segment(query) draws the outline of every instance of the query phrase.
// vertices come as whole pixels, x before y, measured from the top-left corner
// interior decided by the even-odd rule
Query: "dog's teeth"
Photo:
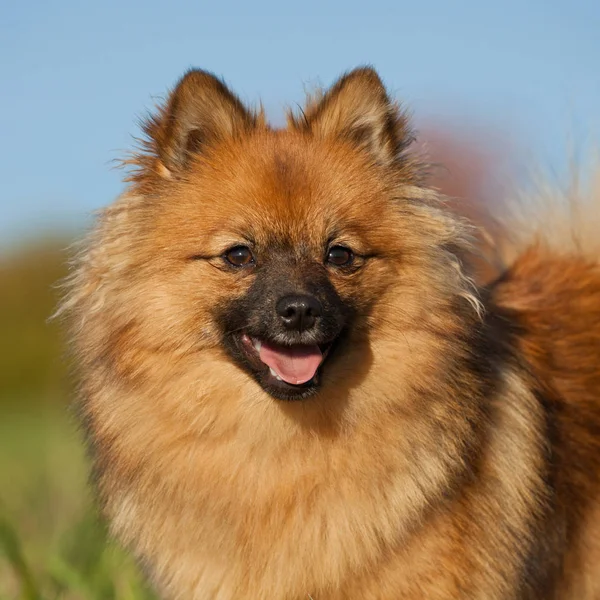
[[[278,381],[282,381],[282,380],[275,371],[271,368],[270,369],[270,374],[275,377]]]
[[[256,339],[253,339],[253,345],[257,352],[260,352],[262,344],[260,340]]]

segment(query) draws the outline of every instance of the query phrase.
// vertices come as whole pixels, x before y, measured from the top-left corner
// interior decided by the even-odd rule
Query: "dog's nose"
[[[322,315],[322,306],[318,299],[309,295],[289,295],[280,299],[276,305],[276,311],[284,327],[290,330],[297,330],[301,332],[310,329],[315,325],[316,319]]]

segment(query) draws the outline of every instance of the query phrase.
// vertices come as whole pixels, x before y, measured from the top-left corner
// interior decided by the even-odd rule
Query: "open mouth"
[[[315,390],[319,382],[320,370],[330,353],[334,343],[281,345],[270,341],[242,334],[239,339],[241,348],[258,376],[262,385],[275,395],[288,399],[295,397],[306,397],[311,390]]]

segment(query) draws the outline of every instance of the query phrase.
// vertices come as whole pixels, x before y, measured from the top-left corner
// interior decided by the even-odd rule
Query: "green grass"
[[[131,559],[107,539],[106,531],[97,517],[87,483],[87,466],[80,437],[64,410],[5,411],[0,420],[0,600],[110,600],[149,600],[154,597],[148,590]]]
[[[148,600],[153,597],[144,587],[142,578],[127,555],[107,541],[106,533],[97,516],[87,483],[87,467],[82,441],[66,410],[68,381],[59,324],[47,320],[56,307],[58,294],[55,285],[65,272],[67,238],[54,237],[37,240],[35,244],[17,248],[0,257],[0,600]]]

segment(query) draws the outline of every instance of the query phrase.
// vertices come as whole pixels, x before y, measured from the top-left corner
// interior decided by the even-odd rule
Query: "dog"
[[[428,166],[410,149],[414,136],[407,113],[390,96],[376,71],[366,66],[344,74],[329,90],[310,96],[304,109],[290,114],[286,128],[272,129],[261,110],[247,108],[222,80],[200,69],[187,72],[144,128],[144,143],[129,159],[128,190],[101,213],[75,259],[61,308],[79,373],[79,410],[93,459],[94,486],[113,535],[134,553],[162,598],[187,600],[260,598],[313,600],[585,599],[600,599],[600,252],[593,241],[550,210],[530,222],[515,220],[506,230],[516,237],[501,275],[483,287],[475,285],[463,257],[471,251],[472,226],[448,210],[443,197],[427,183]]]

